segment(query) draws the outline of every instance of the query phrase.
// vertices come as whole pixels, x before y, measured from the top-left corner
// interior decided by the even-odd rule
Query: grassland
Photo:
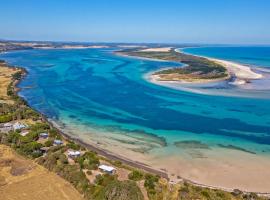
[[[27,200],[31,199],[40,200],[82,200],[83,198],[75,188],[69,183],[55,174],[55,173],[50,172],[43,167],[37,164],[31,160],[25,158],[19,155],[14,151],[10,148],[4,145],[0,145],[0,199],[14,199]]]
[[[14,102],[10,99],[10,98],[7,93],[7,89],[8,89],[10,82],[11,84],[13,74],[17,73],[20,70],[16,68],[12,68],[6,67],[6,64],[2,61],[0,61],[0,95],[0,103],[3,102],[9,103],[10,104]]]

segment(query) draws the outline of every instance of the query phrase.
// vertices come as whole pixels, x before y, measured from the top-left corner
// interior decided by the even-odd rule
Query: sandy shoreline
[[[231,84],[236,85],[241,85],[246,83],[251,80],[254,80],[263,78],[262,74],[257,73],[253,71],[252,71],[251,67],[245,65],[230,61],[203,56],[196,55],[190,54],[191,55],[208,59],[209,60],[217,63],[223,66],[228,72],[230,77],[226,78],[228,79],[231,77],[235,78],[234,79],[232,83],[231,81]],[[175,51],[180,53],[189,54],[181,51],[181,50],[175,49]],[[209,82],[212,82],[216,80],[214,80],[209,80]],[[216,81],[221,81],[217,79]]]
[[[70,131],[75,133],[73,140],[80,142],[91,149],[100,153],[106,157],[122,161],[127,164],[159,175],[170,180],[172,184],[184,180],[199,186],[225,190],[230,192],[235,189],[239,189],[244,192],[254,192],[260,194],[266,195],[270,194],[270,173],[268,169],[270,168],[270,157],[241,151],[232,149],[225,149],[217,147],[211,147],[211,149],[186,149],[178,148],[171,145],[167,147],[156,148],[152,151],[148,153],[133,152],[131,145],[123,144],[121,140],[127,139],[126,135],[117,137],[121,141],[112,140],[113,134],[109,133],[95,132],[82,128],[84,131],[80,132],[82,129],[75,126],[70,129],[62,128],[61,130],[69,135],[70,135]],[[174,148],[173,153],[168,149]],[[143,148],[142,146],[138,146],[138,148]],[[78,130],[80,134],[77,134]],[[128,138],[132,141],[132,138]]]

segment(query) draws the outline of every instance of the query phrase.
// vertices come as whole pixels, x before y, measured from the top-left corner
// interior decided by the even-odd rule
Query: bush
[[[92,170],[97,169],[97,168],[99,164],[100,163],[98,158],[96,154],[96,153],[90,151],[86,152],[83,156],[81,156],[74,161],[78,162],[81,168],[81,169],[85,169]]]
[[[155,186],[159,179],[159,177],[151,174],[146,174],[145,176],[145,180],[144,185],[148,192],[148,194],[155,194]]]
[[[0,123],[4,123],[9,122],[13,120],[13,115],[11,114],[4,114],[6,115],[1,115],[0,118]]]
[[[40,150],[40,149],[42,146],[42,144],[35,142],[29,142],[31,143],[22,144],[18,149],[19,152],[24,154],[25,155],[30,156],[35,158],[41,156],[42,154]]]
[[[129,181],[120,181],[114,180],[106,186],[105,187],[102,191],[101,189],[100,192],[98,196],[98,199],[115,200],[144,200],[143,195],[141,191],[135,182]]]
[[[106,186],[112,182],[118,179],[116,177],[115,175],[104,174],[102,175],[97,175],[95,181],[96,184],[102,186]]]
[[[76,150],[80,150],[80,145],[77,144],[71,141],[69,143],[68,142],[66,146],[71,149]]]
[[[50,126],[46,123],[42,123],[38,122],[40,123],[36,123],[30,127],[30,130],[34,132],[42,132],[42,131],[50,129]]]
[[[128,176],[128,177],[130,180],[139,181],[143,179],[143,173],[142,172],[137,170],[133,170]]]
[[[39,134],[36,132],[32,132],[28,133],[26,136],[22,136],[20,140],[20,143],[24,144],[29,143],[33,141],[35,141],[39,138]]]
[[[53,146],[53,140],[48,140],[43,144],[47,147],[49,147]]]

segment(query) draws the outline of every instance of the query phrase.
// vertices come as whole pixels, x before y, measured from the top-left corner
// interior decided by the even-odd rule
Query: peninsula
[[[234,81],[231,83],[236,85],[243,84],[253,79],[259,79],[263,76],[254,72],[247,66],[242,65],[235,63],[227,61],[192,55],[181,52],[174,48],[168,47],[163,47],[164,48],[132,49],[124,50],[117,52],[123,55],[133,56],[137,57],[170,61],[178,62],[184,64],[184,66],[164,69],[151,73],[151,78],[157,81],[176,81],[185,83],[186,82],[192,82],[197,83],[218,81],[227,80]]]

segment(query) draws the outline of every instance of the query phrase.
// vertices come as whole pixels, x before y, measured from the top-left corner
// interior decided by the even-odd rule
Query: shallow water
[[[205,95],[175,90],[150,83],[143,78],[146,73],[164,67],[175,66],[175,63],[142,60],[114,55],[110,49],[97,49],[63,50],[32,50],[13,52],[0,55],[0,59],[5,60],[12,65],[24,66],[30,74],[18,85],[22,89],[20,93],[28,102],[33,107],[65,127],[69,133],[77,137],[91,135],[91,142],[96,141],[102,143],[102,137],[107,137],[103,147],[110,149],[109,140],[114,141],[118,145],[126,146],[131,150],[155,155],[162,154],[181,154],[180,148],[196,148],[196,144],[210,147],[208,149],[225,147],[240,151],[244,151],[269,156],[270,152],[270,99],[245,98]],[[189,141],[184,145],[179,145],[179,141]],[[251,58],[245,59],[248,63]]]

